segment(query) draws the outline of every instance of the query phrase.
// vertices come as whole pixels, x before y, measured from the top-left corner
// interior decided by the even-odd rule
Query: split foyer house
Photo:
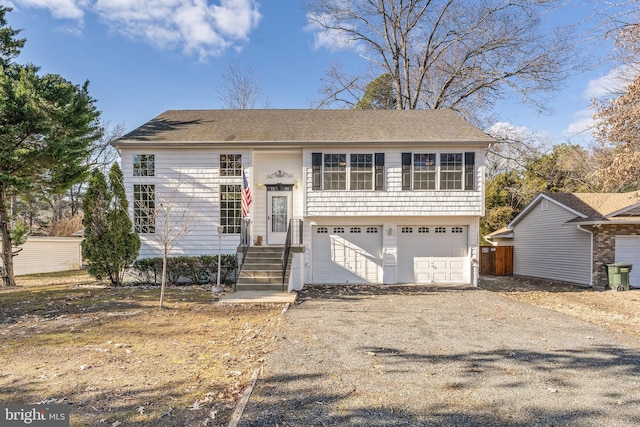
[[[176,110],[163,113],[116,141],[122,164],[134,225],[142,240],[141,257],[159,256],[157,217],[152,214],[156,206],[169,201],[194,216],[190,232],[177,243],[174,255],[216,255],[220,243],[223,253],[241,252],[243,259],[262,248],[278,255],[268,262],[280,265],[280,259],[286,259],[285,287],[298,290],[305,284],[384,283],[477,283],[477,269],[479,221],[484,212],[484,184],[485,152],[492,139],[450,110]]]

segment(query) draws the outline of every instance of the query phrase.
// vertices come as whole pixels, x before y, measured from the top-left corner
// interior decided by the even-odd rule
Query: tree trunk
[[[161,283],[161,288],[160,301],[159,308],[161,309],[163,308],[163,304],[165,288],[166,281],[167,263],[167,251],[168,253],[166,246],[165,246],[163,254],[162,272]]]
[[[2,275],[2,286],[16,286],[14,275],[13,262],[13,252],[11,234],[10,236],[11,225],[9,207],[9,203],[6,186],[0,183],[0,237],[2,241],[2,259],[4,268],[0,268],[0,271]]]

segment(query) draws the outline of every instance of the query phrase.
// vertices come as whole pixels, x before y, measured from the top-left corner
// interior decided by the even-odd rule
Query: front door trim
[[[285,243],[288,224],[292,214],[292,196],[294,184],[285,184],[280,183],[276,184],[268,184],[264,186],[267,188],[267,205],[266,228],[267,234],[266,245],[281,245]],[[274,225],[273,216],[273,207],[272,203],[274,197],[279,198],[286,197],[286,213],[281,211],[281,214],[285,214],[286,218],[282,221],[277,221],[279,230],[273,230]]]

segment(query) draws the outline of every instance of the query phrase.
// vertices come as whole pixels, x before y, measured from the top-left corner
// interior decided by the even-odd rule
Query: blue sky
[[[11,26],[22,29],[27,43],[18,61],[35,63],[46,73],[56,73],[78,84],[89,79],[91,95],[96,98],[104,120],[112,125],[121,124],[129,131],[168,109],[205,109],[222,107],[216,96],[216,88],[230,61],[236,61],[243,67],[252,67],[261,78],[261,85],[271,108],[310,108],[312,101],[319,98],[320,79],[333,60],[355,69],[365,65],[355,53],[331,50],[307,23],[301,1],[263,0],[58,0],[0,0],[0,4],[15,8],[7,17]],[[610,80],[610,64],[568,80],[564,89],[553,96],[553,114],[543,116],[510,100],[500,103],[498,110],[502,119],[511,126],[548,135],[555,142],[587,140],[589,135],[574,136],[572,131],[589,116],[590,99]],[[552,20],[572,20],[590,13],[586,1],[567,1],[568,5],[554,16]]]

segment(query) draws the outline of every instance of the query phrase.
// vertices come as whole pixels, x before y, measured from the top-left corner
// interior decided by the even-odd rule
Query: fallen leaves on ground
[[[17,288],[0,290],[0,358],[6,362],[0,366],[0,401],[15,403],[61,402],[70,404],[71,425],[145,425],[164,426],[187,425],[226,425],[253,371],[261,365],[274,345],[281,318],[282,305],[222,305],[218,301],[220,294],[213,295],[205,286],[169,287],[165,295],[165,309],[158,309],[159,289],[154,287],[104,287],[83,273],[74,273],[66,284],[63,274],[53,279],[30,278],[20,281]]]

